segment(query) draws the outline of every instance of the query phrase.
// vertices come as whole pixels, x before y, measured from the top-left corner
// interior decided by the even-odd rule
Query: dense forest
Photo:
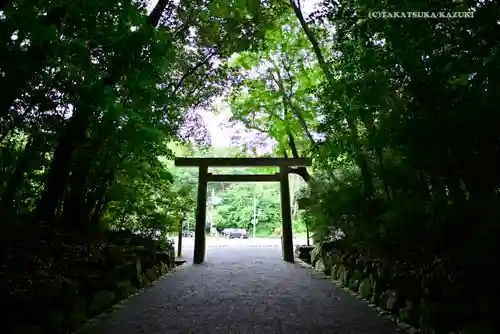
[[[210,155],[211,138],[198,110],[220,111],[213,107],[216,99],[224,101],[232,115],[226,126],[241,125],[255,134],[255,140],[239,144],[241,156],[256,156],[257,148],[270,140],[276,157],[313,157],[314,169],[294,168],[290,173],[301,178],[302,188],[295,194],[305,202],[296,220],[311,227],[316,243],[323,243],[341,229],[344,236],[338,251],[380,261],[396,271],[391,277],[418,277],[431,283],[423,288],[427,305],[440,320],[416,320],[421,327],[430,326],[439,334],[473,325],[493,324],[491,289],[478,287],[499,254],[494,236],[499,235],[500,182],[498,88],[500,77],[500,8],[494,0],[375,2],[355,0],[323,1],[174,0],[142,1],[0,0],[0,209],[2,268],[2,289],[8,290],[13,311],[29,304],[31,290],[46,291],[46,285],[34,286],[34,281],[65,282],[78,276],[64,263],[70,258],[90,259],[89,252],[103,252],[99,235],[112,239],[111,231],[127,229],[149,234],[174,228],[194,206],[193,172],[173,169],[173,156]],[[213,218],[226,225],[243,226],[251,221],[254,186],[215,184],[208,190],[225,194]],[[443,19],[370,19],[371,11],[416,11],[472,12],[471,18]],[[273,185],[258,188],[262,227],[272,232],[279,217],[279,205]],[[57,333],[80,324],[53,312],[28,322]],[[406,295],[408,301],[424,298]],[[56,305],[62,311],[69,301]],[[98,247],[88,248],[91,239]]]

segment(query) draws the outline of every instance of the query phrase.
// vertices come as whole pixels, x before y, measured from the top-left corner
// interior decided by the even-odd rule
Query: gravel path
[[[374,333],[389,334],[398,333],[397,326],[377,314],[366,305],[335,286],[326,279],[319,278],[312,271],[297,264],[287,263],[280,259],[281,251],[280,247],[216,247],[207,249],[207,260],[204,264],[195,266],[188,264],[137,296],[133,297],[120,309],[106,317],[95,327],[83,333],[87,334],[166,333],[192,333],[196,334],[211,333],[256,333],[260,334],[273,333],[336,333],[343,334]]]

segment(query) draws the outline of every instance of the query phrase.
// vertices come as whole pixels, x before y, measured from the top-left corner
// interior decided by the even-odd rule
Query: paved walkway
[[[320,278],[310,270],[299,265],[287,263],[280,259],[281,251],[280,247],[208,247],[207,252],[207,261],[201,265],[186,264],[175,272],[141,294],[131,298],[124,306],[108,316],[94,328],[84,332],[88,334],[117,334],[136,333],[161,334],[244,333],[273,334],[271,333],[332,333],[347,334],[370,333],[390,334],[398,333],[397,327],[388,320],[379,316],[365,304],[339,289],[326,279]]]

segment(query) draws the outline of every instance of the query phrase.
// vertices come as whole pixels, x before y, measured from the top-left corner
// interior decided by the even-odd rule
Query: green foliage
[[[111,1],[81,3],[45,0],[33,5],[21,0],[2,2],[0,44],[2,49],[0,63],[0,135],[0,157],[0,205],[4,216],[33,213],[39,220],[46,221],[62,218],[78,227],[131,228],[145,233],[172,228],[178,224],[182,212],[192,205],[192,189],[170,169],[164,161],[173,157],[170,145],[175,142],[206,146],[210,139],[196,108],[205,107],[230,84],[228,67],[216,65],[235,52],[244,52],[259,45],[259,38],[274,25],[276,15],[282,12],[282,6],[240,1],[218,1],[206,6],[201,1],[159,1],[148,17],[143,4],[132,1],[118,3]]]
[[[266,36],[266,49],[256,52],[246,52],[240,54],[232,60],[231,66],[244,68],[244,78],[239,86],[234,86],[229,101],[231,108],[233,122],[242,122],[247,128],[268,134],[277,142],[277,151],[285,152],[291,149],[294,156],[298,154],[295,150],[304,149],[314,140],[311,136],[309,129],[316,125],[316,114],[317,104],[314,92],[316,86],[320,79],[318,68],[311,61],[311,55],[307,48],[307,41],[300,31],[300,27],[292,18],[285,16],[281,21],[282,29],[270,30]],[[293,136],[293,145],[290,141]]]
[[[500,133],[496,127],[499,121],[496,90],[499,74],[497,31],[499,8],[492,2],[446,2],[442,3],[413,1],[391,5],[362,1],[321,2],[308,18],[304,18],[298,1],[290,1],[294,16],[287,12],[279,22],[281,28],[267,32],[264,50],[243,52],[232,63],[242,69],[243,78],[229,99],[235,121],[268,134],[277,142],[279,152],[296,156],[301,152],[314,158],[315,175],[299,173],[308,184],[299,196],[309,199],[309,206],[302,212],[303,220],[310,225],[317,241],[343,236],[342,243],[346,248],[401,262],[412,261],[414,268],[424,268],[438,257],[443,263],[443,271],[453,278],[459,290],[475,290],[473,272],[477,272],[477,263],[498,253],[493,235],[497,235],[500,203],[499,153]],[[418,11],[472,11],[474,17],[469,19],[371,19],[369,12],[405,12]],[[469,313],[459,315],[465,323],[490,323],[489,316]],[[489,296],[483,294],[466,300],[470,305],[484,305]],[[447,324],[438,329],[444,332],[456,331],[456,324]],[[344,273],[342,279],[346,280],[351,273]]]
[[[341,6],[324,6],[312,16],[320,26],[331,24],[338,33],[336,43],[324,43],[331,49],[325,57],[330,53],[327,82],[321,86],[320,102],[322,120],[317,129],[324,134],[325,138],[315,156],[319,168],[325,171],[316,177],[328,182],[312,193],[314,206],[304,213],[313,218],[320,240],[338,228],[346,233],[346,238],[360,247],[374,251],[399,250],[405,252],[426,246],[428,252],[449,252],[457,242],[469,244],[468,253],[478,246],[469,236],[477,232],[476,238],[483,238],[485,230],[492,231],[497,210],[492,207],[497,200],[498,176],[491,168],[495,164],[491,159],[498,141],[498,131],[484,125],[496,122],[498,117],[488,111],[496,102],[496,97],[489,94],[488,84],[477,85],[478,80],[487,80],[497,69],[492,64],[487,71],[474,57],[481,57],[485,61],[495,49],[494,42],[480,50],[464,42],[465,35],[479,43],[488,33],[474,23],[479,17],[488,21],[487,6],[479,6],[473,20],[438,21],[434,20],[360,20],[346,13],[353,11],[365,13],[382,9],[365,3],[355,2]],[[477,213],[485,225],[474,232],[467,227],[468,233],[456,232],[465,228],[467,219],[477,221]],[[355,120],[357,132],[353,134],[346,127],[350,119]],[[463,140],[466,132],[479,139],[472,142]],[[447,10],[463,10],[461,6],[448,4]],[[364,192],[369,183],[375,187],[371,195]],[[361,153],[352,147],[361,143]],[[489,165],[478,173],[479,165]],[[423,8],[418,9],[432,11],[433,7]],[[477,112],[470,112],[473,104]],[[475,211],[483,207],[482,214]],[[404,9],[396,6],[390,10]]]
[[[224,188],[224,192],[217,194],[222,200],[221,204],[217,205],[215,211],[214,221],[218,227],[222,228],[229,227],[235,227],[249,229],[253,229],[253,202],[255,196],[256,205],[257,219],[256,234],[271,234],[273,230],[281,225],[281,215],[279,191],[279,184],[265,184],[261,183],[255,184],[248,183],[242,184],[234,184],[226,184]]]
[[[115,270],[130,270],[128,261],[145,250],[133,248],[138,244],[155,245],[148,253],[158,260],[157,250],[168,248],[169,243],[162,237],[152,244],[151,238],[177,229],[181,220],[193,220],[193,205],[196,175],[191,172],[174,169],[171,162],[174,154],[189,155],[208,147],[211,139],[198,111],[209,107],[217,97],[225,95],[234,83],[234,69],[227,65],[227,59],[234,54],[263,48],[262,37],[276,26],[286,9],[286,4],[266,1],[187,1],[158,0],[147,14],[149,3],[142,1],[94,1],[42,0],[35,3],[23,0],[1,0],[0,7],[0,219],[2,230],[0,252],[2,259],[2,289],[11,293],[7,302],[15,314],[26,308],[24,293],[47,291],[43,286],[33,286],[32,282],[44,277],[49,282],[63,282],[67,277],[78,273],[77,284],[86,279],[90,267],[108,275],[106,282],[116,280]],[[69,301],[64,310],[75,309],[70,325],[52,305],[54,298],[42,295],[28,306],[36,308],[41,298],[44,312],[30,311],[23,324],[47,333],[71,332],[76,324],[84,320],[85,314],[71,302],[74,295],[62,294]],[[125,230],[114,234],[132,234],[133,243],[117,252],[106,237],[107,230]],[[95,296],[95,313],[116,299],[107,292]],[[144,265],[144,274],[135,272],[136,279],[143,282],[156,276],[148,267],[152,264],[149,258]],[[97,287],[89,282],[87,294],[90,298],[99,290],[108,291],[107,287]],[[92,273],[90,281],[105,281]],[[276,220],[269,215],[262,223]],[[43,254],[37,257],[33,249]],[[102,259],[114,258],[112,263]],[[92,256],[95,249],[100,256]]]
[[[309,17],[304,18],[299,1],[160,1],[148,17],[142,1],[37,1],[12,0],[0,2],[0,210],[1,222],[27,222],[26,215],[50,224],[60,220],[76,229],[129,228],[148,235],[175,229],[181,219],[192,220],[192,215],[183,215],[194,204],[196,172],[173,169],[170,161],[174,154],[227,155],[227,151],[203,151],[211,141],[196,109],[207,108],[220,96],[231,109],[232,120],[275,140],[277,153],[284,156],[313,156],[315,165],[314,175],[304,168],[291,169],[308,184],[298,196],[310,199],[295,227],[310,226],[317,241],[342,234],[346,247],[386,257],[410,257],[421,266],[437,257],[462,265],[445,267],[463,289],[472,287],[475,276],[468,274],[478,261],[497,253],[496,241],[490,237],[499,233],[500,202],[498,85],[500,66],[498,54],[498,7],[494,1],[440,3],[415,1],[388,5],[363,1],[321,2]],[[215,184],[208,189],[223,199],[214,217],[219,226],[248,227],[252,219],[254,194],[260,203],[259,230],[280,232],[277,187]],[[472,19],[375,19],[368,14],[375,11],[413,11],[416,7],[420,11],[474,11]],[[247,149],[259,141],[245,144],[244,154],[253,154]],[[470,316],[469,322],[484,320],[481,315]]]

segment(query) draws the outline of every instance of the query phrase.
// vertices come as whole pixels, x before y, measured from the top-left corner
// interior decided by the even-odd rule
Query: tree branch
[[[195,73],[198,69],[207,64],[212,57],[218,52],[219,48],[220,47],[216,47],[211,53],[198,63],[187,71],[181,78],[176,85],[172,94],[173,95],[175,95],[182,86],[183,82],[190,76]]]
[[[305,167],[300,167],[296,168],[290,168],[289,171],[290,174],[294,174],[298,175],[307,183],[311,182],[313,179]]]
[[[187,95],[191,96],[195,95],[193,94],[201,89],[199,88],[206,88],[204,87],[200,87],[205,83],[209,76],[207,73],[205,73],[202,78],[200,78],[194,87],[194,88],[189,91]]]
[[[186,31],[190,26],[191,20],[194,12],[194,8],[195,7],[191,8],[187,17],[184,21],[185,21],[184,24],[179,25],[170,35],[170,40],[172,40],[178,33]]]
[[[295,4],[295,0],[290,0],[290,4],[296,15],[300,23],[302,28],[306,34],[311,44],[312,44],[313,50],[317,58],[319,64],[328,80],[331,78],[330,70],[326,62],[317,39],[313,32],[309,27],[303,16],[300,6],[300,1],[298,0],[298,5]]]
[[[294,83],[293,77],[291,73],[290,65],[289,60],[287,55],[285,55],[287,62],[285,62],[285,60],[286,59],[280,58],[282,66],[283,66],[288,76],[289,84],[290,96],[292,95]]]
[[[280,71],[276,63],[271,59],[269,60],[273,65],[276,72],[277,78],[275,78],[272,76],[275,81],[276,82],[283,97],[283,103],[287,104],[293,111],[295,115],[299,121],[306,135],[311,142],[312,146],[316,145],[315,141],[307,126],[307,124],[302,116],[301,112],[297,106],[293,102],[291,98],[291,91],[290,94],[287,93],[284,85],[284,81],[280,73]]]
[[[266,131],[262,129],[255,126],[250,125],[244,122],[246,128],[247,127],[249,129],[257,131],[268,135],[268,131]]]
[[[305,182],[308,183],[312,180],[312,177],[307,170],[306,167],[299,167],[295,168],[291,168],[289,169],[289,173],[296,174],[302,177]],[[294,138],[290,130],[288,130],[289,144],[292,152],[293,158],[299,158],[298,150],[297,149]]]
[[[170,0],[159,0],[155,6],[153,10],[148,17],[148,21],[150,25],[151,28],[154,28],[158,26],[159,22],[164,11],[169,1]]]

